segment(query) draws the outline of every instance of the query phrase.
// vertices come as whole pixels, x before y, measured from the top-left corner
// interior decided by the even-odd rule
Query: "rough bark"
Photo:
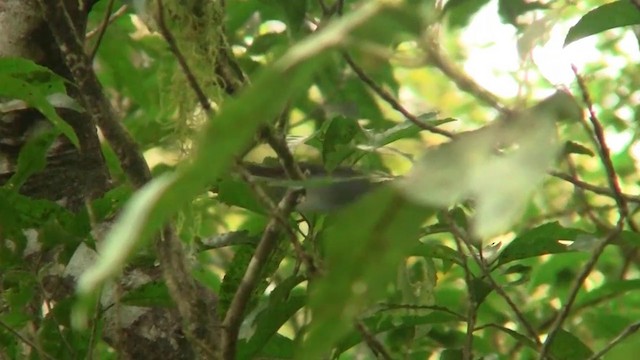
[[[115,292],[123,293],[149,282],[163,279],[159,267],[151,266],[127,269],[122,279],[116,288],[105,291],[100,304],[109,309],[102,315],[105,321],[103,337],[119,354],[121,358],[140,359],[193,359],[193,351],[182,330],[180,317],[174,308],[151,308],[114,305]],[[44,170],[30,177],[20,191],[23,195],[57,201],[72,211],[81,210],[88,201],[101,197],[110,187],[109,174],[102,153],[96,126],[89,114],[66,109],[58,109],[60,116],[74,128],[80,143],[80,148],[76,149],[64,136],[57,140],[47,153],[47,164]],[[0,0],[0,57],[21,57],[30,59],[68,79],[72,79],[71,73],[41,13],[37,0]],[[5,183],[14,172],[19,152],[34,129],[49,121],[35,109],[23,109],[0,114],[0,185]],[[82,243],[68,264],[53,267],[51,263],[56,261],[58,257],[43,253],[30,253],[30,259],[39,259],[31,264],[35,267],[61,269],[46,276],[42,292],[32,302],[35,307],[45,299],[58,300],[72,296],[75,279],[97,254]],[[79,35],[85,33],[87,15],[94,1],[66,0],[66,6]],[[77,100],[80,96],[74,86],[68,86],[67,93]]]

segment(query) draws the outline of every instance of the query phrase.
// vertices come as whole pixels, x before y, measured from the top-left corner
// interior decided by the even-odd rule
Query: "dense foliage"
[[[54,126],[32,133],[21,149],[13,173],[0,190],[0,358],[119,358],[121,339],[105,336],[107,310],[177,308],[193,353],[207,358],[474,359],[630,359],[640,350],[640,250],[637,220],[640,101],[640,74],[637,70],[640,16],[639,1],[620,0],[604,4],[596,1],[452,0],[446,1],[264,0],[101,1],[89,13],[85,50],[92,57],[93,69],[73,71],[71,81],[25,57],[0,58],[2,113],[29,106],[38,110]],[[78,208],[28,195],[23,186],[29,177],[44,169],[52,144],[61,136],[77,146],[79,140],[60,110],[99,114],[124,125],[137,145],[116,139],[106,123],[96,122],[105,135],[101,147],[111,177],[110,190]],[[511,33],[516,69],[495,74],[495,79],[509,78],[518,88],[507,97],[465,70],[473,22]],[[566,50],[590,40],[597,54],[582,62],[568,84],[552,83],[538,67],[536,52],[561,30]],[[143,281],[131,274],[143,266],[162,267],[165,280]],[[144,155],[153,178],[145,184],[145,172],[121,155],[131,151]],[[71,291],[60,297],[48,278],[54,273],[72,280]],[[102,93],[90,92],[81,71],[97,74]],[[567,58],[557,62],[571,73]],[[82,96],[68,89],[73,81]],[[179,239],[179,251],[167,244]]]

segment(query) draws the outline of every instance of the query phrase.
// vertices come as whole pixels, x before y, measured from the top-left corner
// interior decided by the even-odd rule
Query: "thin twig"
[[[223,338],[222,342],[223,358],[229,360],[235,359],[238,335],[239,331],[247,304],[256,285],[260,278],[260,274],[270,255],[276,246],[279,235],[282,229],[278,216],[274,215],[269,222],[255,251],[244,275],[234,295],[228,310],[223,321]],[[287,191],[287,193],[277,206],[277,214],[288,214],[292,212],[302,191]]]
[[[442,306],[432,305],[424,305],[402,304],[397,304],[383,303],[379,304],[385,308],[379,311],[395,310],[399,309],[420,310],[432,310],[447,313],[454,316],[463,321],[466,321],[466,316],[451,310],[447,308]]]
[[[55,323],[56,330],[62,342],[65,346],[69,354],[72,354],[75,358],[77,355],[76,351],[74,351],[74,347],[70,344],[67,338],[62,331],[62,326],[55,315],[52,312],[54,307],[52,305],[50,300],[47,295],[47,291],[46,291],[42,281],[37,281],[40,293],[43,294],[44,302],[47,312],[51,317],[52,321]]]
[[[94,360],[94,353],[96,348],[95,345],[98,333],[98,325],[101,323],[99,318],[101,314],[100,309],[101,305],[100,301],[97,301],[94,306],[94,313],[93,320],[91,326],[89,339],[87,349],[90,349],[87,355],[88,360]],[[99,299],[101,294],[99,294],[98,297]],[[116,328],[120,328],[119,326]],[[99,291],[102,292],[102,290]]]
[[[324,15],[328,14],[329,10],[329,9],[323,0],[318,0],[318,3]]]
[[[303,181],[305,180],[305,176],[296,161],[287,144],[283,134],[275,134],[271,128],[268,127],[263,129],[262,133],[267,142],[276,153],[283,169],[290,180]]]
[[[343,57],[347,63],[360,79],[364,83],[381,98],[407,119],[420,128],[452,139],[455,135],[448,131],[426,123],[421,120],[403,107],[395,97],[380,86],[364,72],[364,70],[357,65],[350,55],[344,52]]]
[[[615,199],[615,194],[610,188],[594,185],[583,181],[566,174],[556,171],[550,171],[549,174],[554,177],[558,178],[571,183],[575,186],[589,191],[599,195],[610,197]],[[622,193],[622,195],[626,201],[636,203],[640,203],[640,196],[631,195]]]
[[[198,251],[202,251],[238,245],[256,245],[260,241],[258,237],[250,235],[248,231],[232,231],[229,232],[200,239],[196,239]]]
[[[629,336],[637,332],[640,328],[640,322],[637,322],[630,325],[625,329],[611,341],[602,349],[596,353],[591,356],[588,360],[598,360],[609,351]]]
[[[109,23],[110,24],[120,17],[126,13],[128,9],[128,5],[124,4],[126,5],[123,5],[110,16],[109,21],[108,19]],[[84,39],[88,39],[96,35],[100,31],[101,27],[98,27],[87,32]]]
[[[18,332],[4,322],[4,321],[0,320],[0,326],[4,328],[12,334],[21,341],[33,349],[37,351],[40,355],[44,355],[47,359],[55,360],[55,358],[46,352],[35,343]]]
[[[453,65],[453,61],[447,58],[440,49],[437,39],[437,35],[434,30],[429,30],[427,37],[424,44],[423,48],[427,55],[427,59],[430,64],[434,66],[455,83],[459,89],[469,93],[477,99],[487,104],[504,115],[510,115],[511,111],[503,106],[499,98],[479,85],[468,75]]]
[[[502,287],[495,280],[491,275],[491,271],[487,266],[485,261],[481,256],[482,252],[479,256],[474,250],[471,241],[454,222],[450,219],[451,227],[451,233],[455,236],[453,237],[460,239],[466,246],[468,251],[480,268],[485,278],[490,282],[492,287],[496,292],[508,305],[518,320],[521,326],[526,330],[528,334],[538,346],[542,345],[534,328],[526,319],[520,309]]]
[[[620,215],[634,232],[639,232],[640,230],[630,217],[627,201],[623,195],[615,169],[611,160],[610,150],[607,145],[605,138],[604,129],[594,110],[592,101],[584,80],[579,74],[575,65],[571,66],[582,94],[583,100],[589,112],[589,119],[593,128],[593,131],[601,160],[605,168],[609,185],[615,196],[616,202],[619,208]]]
[[[467,328],[464,346],[462,350],[463,354],[463,359],[468,360],[473,360],[473,331],[474,331],[477,313],[477,303],[472,290],[472,275],[468,265],[468,259],[464,252],[462,244],[464,241],[461,233],[452,231],[453,237],[456,243],[457,249],[462,259],[462,267],[464,272],[465,282],[467,287],[468,297],[468,307],[466,319],[467,324]],[[450,217],[447,221],[451,222],[452,227],[454,227],[453,221]]]
[[[199,84],[194,74],[191,70],[185,58],[179,49],[175,39],[168,27],[165,20],[164,13],[163,0],[157,0],[157,24],[160,32],[167,42],[171,51],[177,59],[180,66],[185,75],[190,86],[194,92],[201,106],[207,113],[211,113],[213,110],[210,102],[203,89]]]
[[[392,359],[392,357],[381,342],[367,329],[364,323],[360,320],[355,320],[355,326],[362,336],[365,342],[374,354],[376,356],[382,357],[383,359],[390,360]]]
[[[98,36],[92,50],[89,54],[89,59],[92,60],[94,59],[98,50],[103,37],[110,22],[111,13],[112,11],[115,0],[109,0],[105,14],[103,20],[99,29]]]
[[[569,315],[578,293],[584,282],[595,266],[605,247],[615,239],[622,231],[624,224],[624,218],[620,217],[614,230],[604,239],[599,243],[593,251],[592,255],[579,274],[576,278],[570,290],[564,305],[555,318],[551,326],[546,339],[540,351],[538,358],[540,360],[545,359],[550,349],[551,344],[554,340],[563,323],[568,317]]]
[[[578,306],[573,306],[570,312],[569,317],[575,316],[588,309],[590,309],[597,305],[611,300],[624,295],[624,293],[614,293],[599,297],[592,300],[588,301],[581,302]],[[543,320],[537,328],[538,333],[543,333],[553,325],[554,321],[558,315],[559,311],[556,311],[548,317]],[[521,347],[521,343],[517,343],[508,353],[511,355],[516,354]]]
[[[575,193],[580,201],[583,203],[585,209],[585,213],[590,220],[598,227],[602,229],[607,229],[611,227],[602,221],[596,216],[583,188],[575,186]],[[579,179],[578,172],[571,156],[567,155],[565,158],[569,171],[571,175],[574,179]]]
[[[238,166],[238,172],[249,185],[258,199],[280,223],[280,224],[286,232],[294,248],[297,257],[301,263],[304,263],[308,271],[312,274],[316,272],[316,268],[312,259],[308,254],[306,254],[299,241],[296,234],[289,224],[287,218],[288,214],[283,214],[278,211],[277,207],[272,200],[267,194],[261,185],[252,180],[252,175],[248,170],[241,166]]]

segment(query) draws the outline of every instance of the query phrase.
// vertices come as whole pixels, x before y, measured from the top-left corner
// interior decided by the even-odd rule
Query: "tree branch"
[[[109,0],[105,14],[102,22],[98,31],[98,36],[91,52],[90,51],[89,59],[92,60],[94,59],[96,55],[103,37],[110,22],[111,14],[115,0]]]
[[[631,324],[612,340],[602,349],[591,356],[588,360],[596,360],[601,359],[603,355],[604,355],[621,342],[629,336],[640,330],[640,322],[636,322]]]
[[[194,74],[191,70],[185,58],[179,49],[177,44],[173,35],[167,26],[164,15],[164,8],[162,0],[156,0],[157,8],[157,24],[160,32],[167,42],[171,51],[177,59],[180,66],[186,77],[189,84],[196,96],[199,103],[206,112],[210,114],[212,113],[212,107],[203,89],[199,84]]]
[[[124,170],[132,184],[136,187],[142,187],[151,177],[150,172],[145,160],[139,150],[138,145],[133,139],[118,119],[112,107],[104,93],[80,40],[62,0],[52,1],[38,0],[43,12],[44,17],[50,28],[63,55],[65,61],[79,90],[80,99],[84,107],[98,126],[116,154]]]
[[[624,222],[624,218],[620,217],[614,230],[604,239],[599,243],[593,251],[592,255],[579,274],[572,285],[564,305],[554,320],[549,331],[546,339],[539,353],[538,359],[543,360],[547,357],[550,347],[562,325],[569,315],[578,293],[584,282],[595,266],[605,247],[615,239],[622,231]]]
[[[277,213],[272,216],[255,251],[243,278],[233,298],[222,324],[224,329],[222,339],[223,359],[228,360],[232,360],[236,358],[236,350],[239,330],[242,322],[247,304],[255,287],[260,279],[260,274],[270,255],[276,247],[278,238],[282,230],[279,215],[291,214],[301,194],[301,190],[287,191],[287,193],[277,206]]]
[[[364,340],[367,345],[375,355],[381,357],[382,359],[389,360],[393,359],[382,343],[367,329],[364,323],[360,320],[355,320],[355,326],[362,336]]]
[[[611,160],[610,150],[606,142],[603,127],[594,110],[592,101],[584,80],[579,74],[575,65],[572,65],[572,71],[573,71],[582,94],[583,100],[588,109],[590,121],[593,129],[593,133],[601,161],[605,168],[609,185],[613,193],[620,212],[620,217],[625,220],[631,229],[635,232],[639,232],[640,230],[630,217],[630,215],[627,202],[622,192],[617,174]]]
[[[481,250],[479,256],[473,249],[472,241],[453,221],[450,217],[449,221],[451,225],[451,231],[457,242],[465,244],[468,252],[474,259],[480,268],[482,272],[498,295],[503,298],[518,320],[520,324],[527,332],[527,333],[538,346],[542,345],[534,328],[526,319],[520,309],[506,292],[495,280],[491,275],[491,272],[482,256]]]
[[[416,116],[411,113],[399,103],[399,101],[395,99],[393,95],[380,86],[364,72],[346,52],[344,52],[343,57],[347,63],[360,79],[379,96],[407,119],[420,128],[452,139],[455,135],[448,131],[426,123],[421,120]]]

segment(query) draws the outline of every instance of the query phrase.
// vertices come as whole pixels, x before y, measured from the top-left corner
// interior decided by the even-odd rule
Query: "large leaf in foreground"
[[[326,232],[322,236],[323,244],[326,248],[325,275],[314,283],[311,290],[310,301],[313,317],[308,336],[300,354],[307,358],[320,358],[329,351],[338,340],[350,330],[354,320],[366,306],[383,296],[389,284],[395,279],[399,262],[410,252],[417,242],[423,221],[435,212],[431,209],[421,207],[405,200],[392,187],[381,187],[375,192],[329,219]]]
[[[140,243],[148,239],[159,230],[166,220],[228,169],[238,154],[244,151],[262,123],[277,116],[290,96],[307,88],[315,71],[322,65],[330,50],[340,46],[348,34],[364,27],[372,18],[388,16],[386,11],[391,9],[386,2],[368,2],[356,11],[336,21],[294,46],[281,58],[259,75],[250,87],[236,99],[227,102],[217,117],[208,123],[199,142],[199,146],[188,164],[175,173],[165,174],[153,180],[132,197],[104,241],[99,261],[80,278],[78,285],[79,294],[87,296],[93,293],[107,280],[119,272],[128,257]],[[87,314],[86,309],[76,314],[79,321]]]

